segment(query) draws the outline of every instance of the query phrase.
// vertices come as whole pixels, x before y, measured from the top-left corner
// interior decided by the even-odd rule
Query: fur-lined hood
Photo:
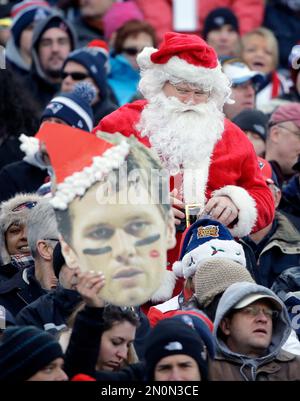
[[[26,207],[18,211],[13,211],[17,206],[22,204],[26,202],[36,202],[42,198],[36,194],[21,194],[16,195],[8,200],[2,203],[0,209],[0,251],[1,265],[6,264],[10,262],[10,256],[7,250],[5,238],[5,234],[8,228],[14,223],[20,225],[26,225],[27,223],[28,217],[31,209]]]

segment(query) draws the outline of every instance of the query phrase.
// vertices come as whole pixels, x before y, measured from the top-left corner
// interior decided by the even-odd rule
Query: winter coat
[[[111,71],[108,77],[108,82],[112,89],[120,106],[121,106],[133,100],[131,99],[136,95],[139,81],[140,79],[140,75],[138,70],[134,69],[124,56],[120,54],[110,58]]]
[[[246,237],[240,240],[244,249],[247,262],[247,267],[255,278],[257,283],[270,288],[277,276],[281,274],[281,272],[290,267],[300,265],[300,233],[287,218],[281,213],[277,211],[271,232],[261,241],[262,244],[255,245],[249,237]],[[255,253],[255,247],[257,250]]]
[[[34,266],[32,266],[16,273],[11,279],[1,282],[0,283],[0,305],[2,305],[10,311],[13,316],[16,316],[20,310],[47,292],[44,290],[34,276]]]
[[[79,303],[83,300],[77,291],[65,289],[59,286],[56,289],[40,297],[21,310],[16,317],[17,324],[22,325],[33,325],[54,335],[58,334],[62,330],[67,327],[66,323],[71,314]]]

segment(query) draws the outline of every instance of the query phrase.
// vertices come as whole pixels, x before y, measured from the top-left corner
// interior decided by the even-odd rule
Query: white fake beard
[[[201,164],[204,159],[209,159],[215,144],[221,138],[224,128],[224,115],[217,107],[213,100],[196,105],[187,103],[183,103],[175,97],[167,98],[162,92],[152,99],[142,112],[140,122],[136,125],[140,131],[142,136],[148,136],[152,147],[155,149],[164,167],[173,175],[177,174],[182,168],[187,169],[195,169]]]

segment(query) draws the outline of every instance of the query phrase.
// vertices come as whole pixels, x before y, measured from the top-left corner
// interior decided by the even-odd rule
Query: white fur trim
[[[175,274],[171,271],[167,270],[165,270],[161,283],[160,287],[158,289],[151,297],[151,301],[154,302],[166,301],[172,297],[173,291],[175,287],[176,282],[176,278]]]
[[[177,277],[182,277],[184,276],[183,272],[184,266],[182,262],[183,261],[177,261],[173,263],[172,268],[172,269],[174,273]]]
[[[244,188],[232,185],[229,185],[213,192],[213,197],[218,196],[228,196],[236,206],[239,210],[238,219],[238,223],[230,230],[231,234],[235,237],[242,237],[249,234],[256,222],[257,216],[256,202]]]
[[[146,47],[138,54],[137,58],[137,62],[141,70],[143,70],[151,67],[155,64],[151,61],[151,55],[156,52],[158,50],[152,47]]]
[[[70,202],[77,196],[82,196],[86,191],[89,188],[96,182],[101,180],[106,175],[114,169],[118,168],[121,166],[129,152],[129,145],[125,139],[118,146],[114,146],[107,150],[100,156],[95,156],[90,166],[84,168],[82,171],[73,173],[72,175],[68,177],[61,183],[57,185],[57,189],[54,197],[50,202],[55,209],[65,210]]]
[[[38,139],[34,137],[29,137],[24,134],[19,135],[19,139],[21,143],[20,148],[25,154],[27,156],[31,158],[33,158],[37,152],[39,152],[40,147],[40,143]]]
[[[244,251],[242,245],[233,240],[228,240],[212,239],[200,245],[184,256],[181,262],[182,275],[186,278],[193,276],[201,263],[205,260],[213,258],[226,258],[234,261],[241,264],[242,266],[246,267],[246,261]],[[175,265],[175,271],[173,266],[173,271],[175,272],[179,270]]]

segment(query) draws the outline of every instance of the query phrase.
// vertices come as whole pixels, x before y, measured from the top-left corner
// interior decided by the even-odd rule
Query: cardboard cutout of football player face
[[[131,194],[132,203],[122,204],[113,204],[114,194],[103,199],[100,205],[96,200],[99,187],[104,184],[98,183],[91,187],[82,198],[77,198],[69,205],[69,211],[72,221],[71,246],[63,244],[63,250],[67,263],[74,266],[78,265],[82,271],[103,272],[105,279],[105,285],[98,295],[107,302],[120,306],[132,306],[139,305],[149,300],[154,292],[160,287],[166,267],[166,250],[174,245],[174,229],[171,221],[167,224],[161,213],[160,209],[155,205],[147,203],[148,193],[142,185],[138,193],[134,190]],[[122,189],[118,195],[123,196],[126,189]]]
[[[52,181],[57,183],[53,195],[64,204],[53,203],[61,236],[62,252],[69,267],[78,268],[83,272],[88,271],[103,273],[105,280],[105,285],[98,294],[104,301],[119,306],[136,306],[147,302],[160,287],[165,276],[167,261],[167,250],[175,246],[175,230],[173,214],[170,207],[168,193],[168,178],[158,174],[159,180],[156,185],[152,183],[153,171],[161,171],[161,166],[153,156],[151,151],[135,141],[129,140],[130,147],[127,155],[119,167],[109,168],[107,173],[99,181],[92,178],[90,183],[85,184],[81,176],[74,184],[83,183],[84,188],[80,196],[63,175],[69,177],[83,170],[77,170],[77,165],[86,166],[82,159],[91,148],[98,145],[97,140],[108,142],[107,137],[116,146],[125,139],[113,134],[103,138],[89,137],[90,144],[84,155],[81,149],[85,142],[85,137],[81,138],[78,155],[74,149],[82,131],[49,123],[37,136],[45,145],[55,174]],[[59,135],[60,148],[67,148],[67,144],[73,139],[74,130],[74,141],[69,160],[62,152],[58,155],[54,135]],[[65,195],[58,196],[64,182],[68,182],[68,187],[74,196],[65,201]],[[71,173],[65,174],[64,165]],[[76,167],[70,168],[70,162]],[[87,161],[87,167],[91,166]]]

